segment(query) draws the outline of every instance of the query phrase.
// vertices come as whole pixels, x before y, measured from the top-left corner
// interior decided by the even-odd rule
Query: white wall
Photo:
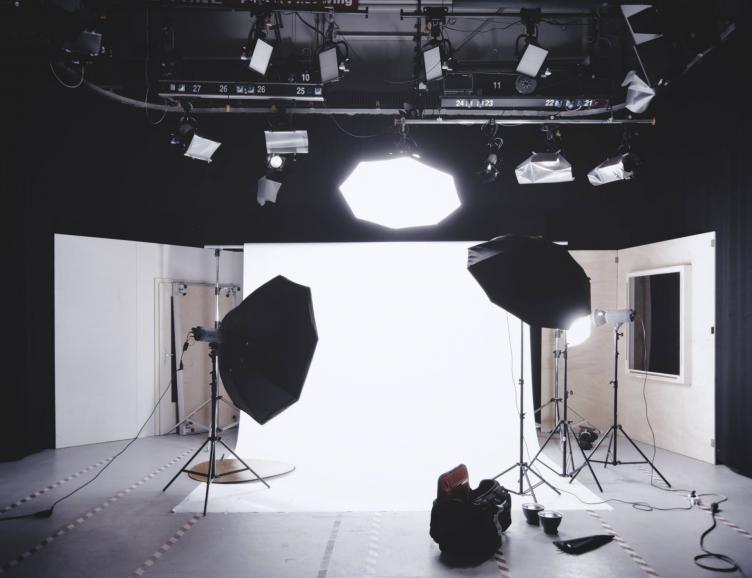
[[[648,378],[647,389],[649,416],[655,432],[657,443],[660,447],[715,464],[714,438],[715,434],[715,339],[712,329],[715,325],[715,232],[631,248],[619,251],[618,278],[618,308],[628,307],[627,275],[632,272],[676,265],[690,265],[687,303],[689,346],[685,352],[690,379],[686,384],[679,384]],[[641,441],[651,443],[651,436],[645,419],[642,392],[643,376],[627,372],[626,346],[629,337],[625,334],[619,371],[620,387],[619,391],[620,421],[630,436]]]
[[[55,313],[56,447],[60,447],[131,438],[149,414],[156,400],[156,284],[160,279],[213,282],[215,273],[213,251],[195,248],[65,235],[55,235]],[[221,282],[241,285],[242,280],[242,254],[225,252],[222,256]],[[152,425],[145,430],[145,436],[154,432]]]
[[[659,447],[711,463],[715,463],[715,451],[712,444],[715,428],[715,342],[711,329],[715,324],[715,249],[710,245],[715,238],[714,232],[616,251],[572,251],[572,255],[583,267],[591,279],[591,299],[593,309],[627,308],[627,275],[632,272],[677,265],[690,265],[690,287],[688,304],[690,343],[687,359],[691,381],[682,385],[648,377],[646,390],[649,414]],[[612,422],[613,389],[609,383],[613,378],[613,329],[609,326],[595,327],[589,341],[569,351],[569,385],[574,394],[570,399],[571,405],[591,423],[605,432]],[[642,394],[644,376],[627,373],[627,350],[628,336],[626,327],[624,338],[620,341],[619,388],[619,420],[632,439],[651,444],[652,438],[645,417],[645,405]],[[544,330],[542,344],[542,401],[548,401],[553,390],[553,331]],[[553,426],[551,411],[545,410],[543,414],[543,430]],[[570,415],[570,419],[577,423],[577,416]]]

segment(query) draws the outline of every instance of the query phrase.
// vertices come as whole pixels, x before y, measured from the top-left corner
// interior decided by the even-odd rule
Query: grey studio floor
[[[9,521],[0,524],[0,573],[10,576],[51,577],[152,577],[387,578],[470,576],[486,577],[511,576],[515,578],[553,576],[628,578],[642,576],[685,577],[718,575],[695,566],[691,558],[699,552],[699,536],[711,523],[710,513],[697,507],[687,511],[639,511],[626,504],[614,503],[614,510],[591,513],[584,510],[565,512],[559,535],[564,539],[614,530],[619,539],[595,551],[577,557],[560,553],[540,529],[525,524],[519,509],[521,499],[514,496],[513,523],[504,536],[501,556],[475,567],[451,568],[440,562],[438,549],[428,536],[428,512],[271,513],[211,514],[205,517],[169,512],[197,483],[181,478],[164,494],[160,490],[201,440],[195,436],[140,439],[95,482],[59,505],[51,518]],[[120,442],[45,451],[12,463],[0,464],[0,510],[7,516],[37,511],[91,477],[101,466],[95,467],[63,483],[55,484],[94,465],[123,447]],[[748,575],[752,575],[752,481],[721,466],[716,467],[658,449],[656,462],[675,487],[717,492],[729,496],[717,528],[705,545],[735,558]],[[659,506],[686,506],[683,497],[651,487],[643,465],[596,470],[605,488],[603,496],[646,501]],[[15,507],[10,506],[38,492],[43,493]],[[593,489],[592,479],[583,473],[580,479]],[[558,447],[554,443],[546,451],[553,457]],[[433,497],[426,495],[427,510]]]

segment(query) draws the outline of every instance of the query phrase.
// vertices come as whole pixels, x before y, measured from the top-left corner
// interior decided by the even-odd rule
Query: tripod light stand
[[[518,382],[519,390],[519,461],[492,478],[496,479],[515,469],[519,469],[518,475],[519,491],[509,490],[509,491],[518,495],[531,495],[536,503],[537,501],[534,491],[535,488],[543,484],[554,490],[558,495],[561,495],[560,491],[546,480],[531,467],[533,460],[529,463],[524,460],[524,422],[525,416],[524,405],[524,324],[520,319],[520,377]],[[537,477],[539,481],[535,484],[531,483],[528,471]],[[523,479],[527,484],[527,489],[524,488]]]
[[[563,411],[561,417],[544,442],[537,453],[529,463],[533,464],[538,460],[544,449],[557,432],[559,436],[562,453],[561,471],[555,470],[543,461],[539,462],[561,477],[572,477],[576,470],[572,449],[572,445],[576,445],[580,450],[585,464],[587,464],[596,483],[602,492],[602,488],[596,475],[589,463],[584,451],[578,442],[571,428],[571,422],[568,418],[568,399],[569,395],[568,378],[568,359],[569,337],[566,331],[556,329],[556,366],[555,377],[558,386],[558,358],[562,357],[564,361],[564,384]],[[562,336],[564,344],[563,350],[559,349]],[[588,324],[590,320],[589,315],[586,319]],[[558,403],[556,409],[558,410]]]
[[[614,370],[613,379],[610,383],[613,387],[613,423],[586,459],[585,464],[581,465],[573,474],[570,479],[570,483],[574,480],[586,463],[591,470],[590,462],[603,463],[605,468],[608,464],[613,466],[622,465],[648,464],[657,475],[665,482],[667,486],[672,487],[668,481],[626,432],[618,420],[618,375],[619,341],[623,335],[620,331],[623,324],[633,322],[635,317],[635,311],[630,309],[605,311],[596,309],[593,314],[595,325],[602,325],[608,323],[613,324],[614,342]],[[643,459],[639,461],[622,461],[618,459],[618,438],[620,432],[630,443]],[[593,459],[593,456],[608,437],[609,441],[607,453],[605,460]]]

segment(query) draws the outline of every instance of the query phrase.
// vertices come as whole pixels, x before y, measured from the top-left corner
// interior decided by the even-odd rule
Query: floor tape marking
[[[33,554],[38,552],[58,538],[73,531],[79,526],[92,517],[97,513],[96,508],[92,509],[80,515],[72,522],[68,522],[60,528],[52,533],[37,544],[15,558],[0,566],[0,574],[1,574],[15,567]],[[142,478],[114,496],[107,499],[104,503],[100,505],[102,508],[111,504],[141,486],[191,453],[194,450],[186,450],[168,462]]]

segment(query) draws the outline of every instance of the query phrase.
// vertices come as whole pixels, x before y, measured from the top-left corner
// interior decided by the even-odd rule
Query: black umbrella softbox
[[[299,399],[318,341],[310,288],[295,283],[282,276],[277,276],[255,290],[241,304],[226,315],[221,324],[221,344],[219,354],[219,369],[226,391],[236,406],[247,413],[258,423],[263,424],[287,408]]]
[[[468,269],[486,293],[491,301],[530,325],[558,329],[568,329],[575,320],[590,314],[591,310],[589,279],[582,268],[571,256],[566,248],[539,237],[531,237],[514,234],[507,234],[470,248],[468,256]]]

